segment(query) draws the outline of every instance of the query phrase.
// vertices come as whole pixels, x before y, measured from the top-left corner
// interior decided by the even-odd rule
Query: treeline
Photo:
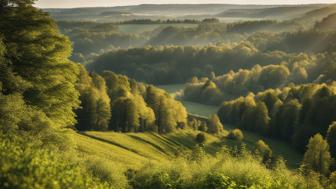
[[[239,22],[229,23],[227,26],[227,32],[247,33],[262,32],[260,31],[267,32],[285,32],[294,31],[300,28],[301,26],[300,24],[292,21],[280,21],[282,22],[275,20],[261,20],[259,21],[249,21]]]
[[[201,47],[197,46],[188,46],[184,47],[178,46],[167,46],[124,49],[107,53],[99,57],[92,64],[88,65],[89,70],[96,70],[98,73],[104,70],[112,70],[118,73],[122,73],[132,78],[149,83],[158,84],[162,84],[183,83],[189,80],[194,76],[201,77],[209,77],[213,71],[219,74],[227,73],[231,70],[237,70],[243,68],[250,68],[257,64],[263,65],[278,64],[283,61],[287,61],[292,55],[279,52],[261,52],[249,43],[241,43],[230,45],[226,44],[218,45],[213,45]]]
[[[77,130],[110,130],[124,132],[140,132],[149,131],[163,133],[167,133],[172,132],[179,128],[184,129],[187,123],[187,114],[183,105],[176,101],[165,92],[153,86],[143,84],[127,78],[126,76],[118,75],[112,72],[106,71],[99,75],[95,73],[89,74],[82,66],[78,86],[80,92],[81,108],[77,111],[78,119]]]
[[[304,30],[300,30],[292,32],[274,33],[263,32],[259,33],[249,36],[247,40],[249,41],[262,51],[272,51],[277,50],[289,53],[297,53],[306,52],[310,53],[329,52],[335,52],[335,44],[330,42],[335,41],[336,35],[335,31],[326,30],[322,27],[321,29],[317,28],[310,29]]]
[[[63,33],[69,36],[74,45],[74,51],[73,60],[82,62],[86,59],[92,59],[93,55],[109,51],[116,48],[142,47],[148,45],[198,45],[207,45],[217,43],[225,43],[240,42],[256,32],[275,32],[294,31],[301,27],[294,22],[279,22],[270,20],[264,21],[253,21],[237,22],[228,24],[219,22],[216,18],[209,18],[201,20],[153,20],[149,19],[131,20],[118,23],[106,23],[75,21],[59,21],[58,24]],[[140,34],[122,32],[119,28],[127,24],[162,24],[162,26],[147,32]],[[168,26],[163,24],[179,24],[181,25]],[[184,24],[196,24],[194,26],[182,25]]]
[[[148,41],[148,37],[144,35],[132,34],[125,33],[120,31],[118,25],[113,23],[107,23],[85,22],[72,22],[62,21],[57,23],[63,33],[68,36],[73,43],[73,47],[74,51],[71,58],[74,61],[84,63],[101,54],[110,50],[118,48],[126,48],[130,47],[143,46]]]
[[[290,86],[279,89],[272,89],[261,92],[255,95],[252,93],[246,96],[230,101],[224,102],[218,112],[219,117],[223,123],[233,124],[243,129],[258,132],[268,136],[281,139],[287,141],[299,150],[304,151],[305,147],[308,142],[309,138],[318,133],[324,136],[330,135],[331,133],[328,134],[328,129],[332,122],[336,120],[336,93],[334,84],[327,85],[325,84],[305,84],[307,85]],[[334,143],[330,143],[332,149],[335,148]],[[336,155],[332,154],[333,158]]]
[[[194,19],[168,19],[164,20],[160,19],[156,20],[150,19],[137,19],[124,21],[117,23],[120,24],[191,24],[208,23],[217,23],[221,22],[217,19],[215,18],[208,18],[200,20]]]
[[[306,52],[310,53],[331,52],[335,52],[335,45],[331,42],[336,40],[336,36],[334,20],[336,19],[335,14],[326,14],[330,11],[334,10],[334,7],[329,7],[329,9],[325,8],[326,9],[317,10],[317,12],[312,11],[309,17],[314,16],[308,23],[302,24],[297,25],[294,30],[290,30],[279,32],[270,32],[265,29],[253,34],[246,39],[256,46],[259,50],[264,51],[271,51],[278,50],[283,51],[289,53],[297,53]],[[252,29],[256,26],[247,22],[242,24],[244,27],[244,25],[248,28]],[[282,22],[281,24],[300,23],[300,19],[295,22],[295,18],[293,21]],[[322,18],[326,15],[329,15],[324,18]],[[317,15],[318,19],[314,17]],[[281,31],[280,28],[276,30]],[[263,24],[267,25],[266,23]]]
[[[213,22],[211,18],[210,21],[205,20],[196,27],[179,27],[173,26],[165,28],[149,41],[149,44],[154,45],[206,45],[212,43],[225,43],[240,42],[255,33],[262,32],[278,33],[285,32],[293,32],[298,30],[302,27],[300,24],[293,21],[283,21],[281,22],[273,20],[250,21],[236,22],[231,23]]]
[[[291,59],[287,62],[283,62],[277,65],[273,65],[261,66],[257,64],[250,69],[241,69],[236,72],[231,71],[223,75],[217,76],[214,74],[208,78],[200,78],[194,77],[186,87],[183,94],[183,98],[190,101],[200,102],[206,104],[218,105],[225,100],[230,100],[237,97],[246,95],[250,92],[259,92],[271,88],[276,88],[285,86],[291,83],[297,84],[310,83],[320,83],[333,81],[335,78],[333,73],[336,68],[333,61],[335,56],[334,54],[322,54],[310,55],[302,53],[298,55],[293,55]]]

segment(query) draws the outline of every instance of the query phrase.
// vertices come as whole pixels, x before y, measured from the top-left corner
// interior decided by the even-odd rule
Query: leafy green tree
[[[262,162],[265,164],[270,164],[271,162],[272,157],[273,153],[270,147],[262,140],[258,140],[255,145],[256,145],[256,152],[261,155],[262,159]]]
[[[217,134],[223,132],[224,128],[224,127],[220,121],[217,115],[212,115],[208,128],[208,132],[213,134]]]
[[[45,118],[49,120],[55,127],[62,127],[74,125],[76,121],[74,109],[78,107],[79,103],[79,94],[75,87],[78,74],[78,67],[68,59],[71,53],[71,45],[68,39],[61,35],[52,19],[46,14],[40,10],[31,6],[34,1],[26,0],[21,1],[17,0],[1,1],[0,26],[1,35],[3,39],[2,42],[5,48],[2,52],[7,61],[1,62],[1,70],[5,72],[5,77],[0,77],[2,85],[2,90],[6,95],[17,93],[21,94],[26,104],[35,110],[46,115]],[[11,82],[7,82],[6,79],[11,79]]]
[[[233,129],[235,130],[231,130],[229,133],[227,137],[230,139],[241,141],[245,138],[244,137],[243,132],[239,129]]]
[[[269,120],[270,120],[267,107],[264,102],[257,102],[256,106],[255,115],[255,121],[256,129],[265,134],[268,134],[269,132]]]
[[[202,132],[196,135],[196,142],[200,144],[204,144],[206,140],[206,137],[204,133]]]
[[[302,163],[303,169],[307,171],[312,171],[320,173],[325,175],[329,173],[329,171],[331,160],[331,156],[329,150],[329,146],[327,142],[323,138],[320,134],[317,134],[310,138],[309,142],[307,146],[307,150],[304,155],[304,157]]]
[[[82,65],[80,68],[79,80],[77,86],[80,93],[81,108],[76,111],[77,115],[77,120],[78,122],[76,126],[78,130],[107,130],[111,116],[110,98],[107,94],[107,89],[105,81],[102,77],[95,73],[93,73],[90,76]]]
[[[168,94],[162,90],[156,88],[152,86],[148,86],[146,92],[146,96],[145,98],[148,105],[148,106],[152,108],[154,112],[156,120],[155,122],[158,128],[159,133],[166,133],[174,131],[177,129],[178,125],[187,123],[187,115],[186,110],[181,103],[175,100]]]
[[[277,120],[277,127],[279,127],[281,132],[282,133],[278,133],[285,139],[291,139],[292,136],[294,132],[295,127],[299,120],[300,112],[301,108],[301,104],[296,100],[297,99],[286,102],[280,108],[276,116],[279,116]]]
[[[326,139],[330,147],[330,152],[332,157],[335,158],[336,158],[336,122],[333,122],[329,127],[327,134]]]

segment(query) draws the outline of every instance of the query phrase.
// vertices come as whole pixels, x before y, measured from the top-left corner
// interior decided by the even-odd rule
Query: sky
[[[308,4],[315,3],[313,4],[328,3],[336,3],[336,0],[38,0],[36,4],[37,7],[46,8],[62,8],[85,7],[101,7],[122,6],[127,5],[148,4],[209,4],[213,3],[226,4]]]

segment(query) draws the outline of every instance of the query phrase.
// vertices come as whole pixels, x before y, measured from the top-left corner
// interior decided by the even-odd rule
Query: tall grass
[[[187,158],[181,158],[162,164],[147,164],[139,171],[135,171],[130,176],[130,184],[135,188],[147,188],[159,189],[172,188],[193,188],[197,189],[216,188],[267,188],[273,189],[296,188],[316,188],[316,186],[311,185],[304,177],[297,173],[289,171],[289,170],[282,166],[275,167],[274,169],[268,169],[261,163],[259,158],[247,152],[242,153],[238,156],[233,156],[232,154],[225,152],[221,152],[215,157],[205,157],[197,161],[192,161]]]

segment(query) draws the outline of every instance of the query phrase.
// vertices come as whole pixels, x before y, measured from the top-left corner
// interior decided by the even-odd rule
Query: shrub
[[[276,170],[269,170],[252,156],[240,157],[236,158],[227,153],[225,154],[218,154],[217,158],[211,157],[207,157],[200,161],[190,161],[186,159],[180,158],[173,161],[158,164],[150,163],[144,166],[141,170],[134,173],[130,179],[130,183],[133,188],[142,189],[155,188],[155,189],[178,188],[182,189],[193,188],[203,189],[212,188],[222,189],[227,188],[270,188],[274,189],[291,188],[300,188],[305,189],[312,188],[312,186],[319,186],[318,183],[308,183],[301,175],[291,172],[286,169]]]
[[[33,137],[26,136],[18,138],[13,135],[9,137],[5,137],[0,135],[0,188],[24,188],[28,189],[39,188],[110,188],[109,183],[101,181],[92,175],[80,161],[75,159],[73,155],[69,152],[61,152],[46,149],[42,147],[39,142],[34,142]]]
[[[256,153],[260,155],[262,158],[262,162],[267,165],[271,164],[272,162],[272,151],[270,147],[262,140],[258,140],[255,145],[256,145]]]
[[[205,143],[206,139],[206,137],[204,133],[201,133],[197,134],[196,138],[196,142],[200,144],[201,144]]]
[[[231,130],[228,135],[227,138],[235,140],[242,141],[244,138],[243,132],[239,129],[233,129],[235,130]]]

